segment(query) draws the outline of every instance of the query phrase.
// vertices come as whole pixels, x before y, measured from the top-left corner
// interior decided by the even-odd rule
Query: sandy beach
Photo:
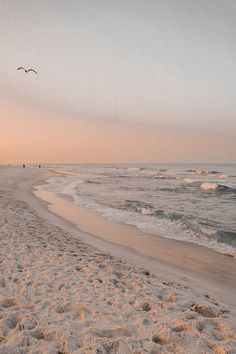
[[[199,261],[211,254],[213,260],[215,254],[219,264],[217,269],[211,268],[205,262],[206,272],[199,271],[201,264],[185,268],[175,265],[175,259],[170,262],[171,255],[160,261],[146,258],[129,248],[110,241],[89,235],[88,230],[81,231],[73,225],[73,220],[67,221],[49,210],[46,202],[40,201],[33,193],[33,186],[42,185],[50,175],[50,171],[34,168],[0,167],[0,206],[1,210],[0,227],[0,354],[46,353],[50,354],[89,353],[133,353],[138,354],[153,353],[236,353],[235,309],[236,301],[234,297],[235,284],[231,284],[235,273],[235,259],[208,251]],[[197,248],[192,246],[187,250],[193,253]],[[168,239],[169,247],[175,243]]]

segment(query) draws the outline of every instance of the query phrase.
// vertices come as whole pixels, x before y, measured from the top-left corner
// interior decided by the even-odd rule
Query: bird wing
[[[29,72],[31,71],[37,74],[39,73],[37,72],[33,69],[30,69],[26,71]]]
[[[18,67],[20,68],[17,68],[17,70],[21,70],[20,69],[26,70],[22,67]]]

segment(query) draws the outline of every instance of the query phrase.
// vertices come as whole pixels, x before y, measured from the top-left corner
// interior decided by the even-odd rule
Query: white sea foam
[[[142,207],[138,207],[136,208],[137,212],[138,212],[143,215],[148,215],[152,214],[152,211],[148,208]]]
[[[219,184],[215,183],[208,183],[206,182],[201,184],[201,188],[207,190],[217,190],[215,189],[219,188]]]
[[[189,178],[184,178],[184,182],[191,184],[192,183],[196,182],[196,180]]]

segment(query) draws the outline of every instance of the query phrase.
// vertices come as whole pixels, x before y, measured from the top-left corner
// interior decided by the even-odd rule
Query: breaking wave
[[[201,188],[205,190],[213,190],[223,192],[236,193],[236,188],[235,188],[221,184],[215,183],[211,183],[205,182],[201,184]]]
[[[160,236],[197,243],[224,253],[236,254],[236,233],[235,208],[236,190],[235,169],[227,170],[220,166],[221,174],[216,176],[218,169],[191,169],[187,174],[185,166],[180,173],[178,169],[163,169],[158,166],[156,168],[128,166],[114,166],[109,167],[105,166],[92,168],[85,166],[84,170],[79,167],[67,167],[67,170],[77,172],[66,177],[51,177],[46,188],[53,192],[70,196],[75,203],[85,207],[94,209],[101,213],[107,218],[129,224],[134,225],[141,230]]]

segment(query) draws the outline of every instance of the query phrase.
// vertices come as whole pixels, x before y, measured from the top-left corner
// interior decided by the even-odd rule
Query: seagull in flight
[[[23,69],[25,72],[26,73],[30,72],[31,71],[35,73],[36,74],[38,74],[38,72],[37,72],[33,69],[32,68],[28,69],[26,69],[23,67],[18,67],[17,70],[19,70]]]

